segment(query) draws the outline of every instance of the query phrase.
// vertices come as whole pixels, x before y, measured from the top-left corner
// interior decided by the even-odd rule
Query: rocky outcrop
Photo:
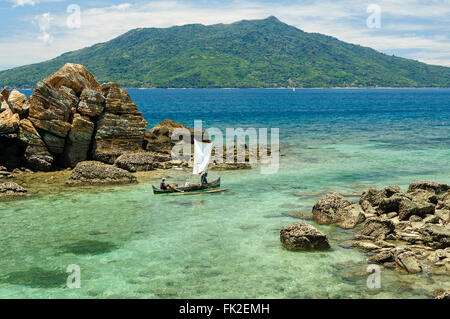
[[[57,168],[75,167],[77,163],[87,160],[94,159],[113,164],[117,157],[126,152],[143,150],[142,146],[147,123],[126,91],[120,88],[118,84],[108,83],[100,86],[94,77],[84,66],[70,63],[65,65],[57,72],[36,85],[34,91],[28,101],[26,96],[15,90],[10,94],[5,90],[0,95],[4,109],[0,115],[0,134],[8,134],[7,139],[3,136],[0,143],[14,144],[14,139],[23,144],[14,153],[14,158],[0,155],[0,164],[13,168],[23,164],[29,168],[46,171]],[[6,148],[0,145],[0,149]]]
[[[120,168],[115,167],[111,165],[107,165],[99,162],[81,162],[75,167],[66,183],[69,186],[84,186],[95,185],[118,184],[127,184],[134,183],[137,181],[136,177],[131,174],[127,171]]]
[[[352,245],[370,254],[368,261],[382,264],[387,267],[395,268],[398,272],[412,274],[424,271],[430,267],[424,267],[424,263],[431,264],[440,274],[450,274],[450,226],[448,222],[450,214],[450,197],[447,184],[426,181],[413,183],[409,187],[409,191],[405,193],[397,186],[390,186],[380,190],[374,188],[370,188],[364,191],[360,199],[361,206],[365,213],[374,215],[367,219],[362,229],[354,238]]]
[[[19,185],[15,183],[8,182],[6,183],[0,183],[0,200],[7,199],[12,199],[17,198],[24,197],[28,196],[27,190]]]
[[[161,153],[170,155],[171,151],[175,144],[172,140],[172,136],[173,132],[177,129],[186,129],[186,125],[167,119],[165,119],[150,130],[145,133],[144,148],[148,151]]]
[[[301,222],[285,227],[280,231],[280,239],[282,243],[287,249],[292,250],[325,250],[330,248],[330,246],[326,235],[315,228],[311,225],[304,222]]]
[[[365,217],[362,209],[358,204],[353,204],[338,193],[333,193],[331,194],[327,194],[326,197],[318,201],[314,206],[312,212],[314,221],[320,224],[336,224],[343,228],[354,228],[358,224],[364,221]]]
[[[115,166],[126,170],[130,172],[145,171],[149,171],[154,169],[157,162],[152,154],[148,152],[140,152],[136,153],[127,153],[123,154],[116,160],[114,164]]]

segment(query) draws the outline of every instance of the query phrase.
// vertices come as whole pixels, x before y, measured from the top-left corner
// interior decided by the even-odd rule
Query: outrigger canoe
[[[198,184],[187,186],[181,186],[176,188],[176,190],[172,189],[162,190],[161,189],[154,186],[152,186],[154,195],[155,194],[167,194],[171,193],[190,192],[211,189],[220,187],[220,181],[221,183],[220,176],[218,179],[210,183],[202,185],[203,184]]]

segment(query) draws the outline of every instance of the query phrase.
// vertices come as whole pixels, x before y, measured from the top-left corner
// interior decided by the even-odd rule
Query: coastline
[[[201,87],[171,88],[160,88],[150,87],[146,88],[138,87],[123,87],[123,89],[129,90],[207,90],[211,89],[222,90],[292,90],[292,88],[284,87],[273,87],[269,88],[265,87],[257,88],[259,87],[244,87],[242,88],[238,87],[234,88],[218,87]],[[398,89],[404,90],[425,89],[430,90],[434,89],[438,90],[443,89],[450,89],[450,85],[449,87],[313,87],[309,88],[305,87],[299,88],[294,88],[298,91],[305,90],[384,90],[394,90]],[[35,88],[16,88],[18,90],[31,91]]]

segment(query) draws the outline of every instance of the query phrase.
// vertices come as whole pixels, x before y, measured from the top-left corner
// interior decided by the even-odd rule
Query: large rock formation
[[[137,181],[136,177],[127,171],[113,166],[104,164],[99,162],[81,162],[75,167],[66,183],[69,186],[81,186],[113,184],[125,184],[134,183]]]
[[[325,250],[330,248],[330,246],[326,235],[318,230],[310,224],[304,222],[301,222],[285,227],[280,231],[280,239],[282,243],[287,249],[292,250]]]
[[[143,144],[147,123],[126,91],[122,89],[115,83],[108,83],[101,86],[94,77],[84,66],[69,63],[43,81],[38,83],[29,99],[16,89],[10,94],[5,88],[0,95],[2,110],[0,117],[0,149],[9,148],[16,143],[14,155],[0,155],[0,164],[12,169],[23,165],[34,170],[47,171],[56,168],[75,167],[78,162],[94,159],[113,164],[116,158],[126,152],[143,150]]]

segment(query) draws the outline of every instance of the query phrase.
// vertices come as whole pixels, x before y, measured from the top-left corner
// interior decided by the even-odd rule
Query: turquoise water
[[[194,119],[204,119],[206,127],[280,127],[282,162],[276,175],[262,175],[258,168],[246,171],[226,172],[210,172],[210,179],[220,175],[228,193],[196,196],[154,196],[150,190],[152,182],[129,186],[87,188],[79,191],[64,189],[58,194],[36,196],[26,200],[0,203],[0,298],[359,298],[429,298],[431,290],[450,287],[450,277],[428,273],[415,276],[399,275],[390,270],[382,270],[381,289],[369,290],[366,285],[366,255],[342,244],[355,233],[332,226],[316,226],[328,235],[332,249],[326,252],[291,252],[282,248],[279,242],[279,231],[282,227],[301,220],[288,214],[294,212],[310,213],[312,205],[329,191],[340,191],[352,200],[357,200],[364,187],[397,184],[404,188],[412,181],[427,179],[450,183],[450,90],[301,90],[295,93],[285,90],[130,90],[131,95],[152,126],[166,117],[191,125]],[[65,288],[67,265],[76,264],[81,267],[81,289]],[[191,172],[167,171],[170,181],[184,181]]]

